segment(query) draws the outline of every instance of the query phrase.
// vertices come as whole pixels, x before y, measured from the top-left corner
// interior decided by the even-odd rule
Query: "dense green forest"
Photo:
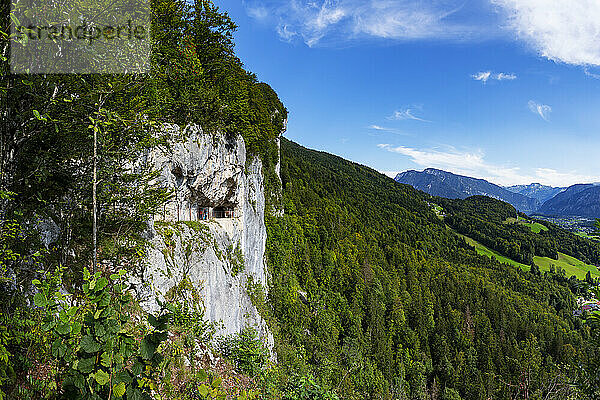
[[[272,88],[246,69],[235,54],[233,36],[237,25],[211,1],[152,0],[151,68],[148,74],[81,74],[15,75],[10,73],[9,51],[12,46],[26,45],[10,34],[10,23],[17,23],[8,0],[0,1],[0,399],[76,398],[95,398],[121,397],[129,399],[147,398],[159,382],[170,382],[156,377],[160,355],[153,351],[165,338],[165,320],[140,323],[144,318],[131,299],[124,300],[122,277],[116,273],[121,268],[134,275],[143,265],[148,243],[148,222],[172,194],[156,184],[156,172],[142,160],[152,149],[170,150],[163,124],[200,125],[206,135],[224,133],[229,140],[242,135],[248,151],[262,160],[269,205],[276,204],[281,187],[274,169],[279,157],[276,140],[284,129],[287,111]],[[92,183],[94,134],[97,138],[98,261],[103,276],[87,273],[93,257],[92,222]],[[190,327],[181,321],[196,321],[202,328],[202,311],[185,305],[164,314],[174,316],[172,327],[175,331]],[[198,387],[206,378],[186,383],[189,387],[171,391],[181,398],[197,398]],[[200,327],[186,330],[189,335],[203,337]],[[182,356],[163,359],[162,370]],[[65,289],[73,295],[69,301],[62,297]],[[77,347],[80,340],[89,345]]]
[[[557,260],[559,251],[581,260],[589,264],[600,265],[600,243],[595,241],[587,240],[549,222],[538,222],[548,228],[537,233],[532,232],[529,227],[510,222],[511,217],[514,221],[517,217],[517,211],[509,204],[485,196],[474,196],[462,201],[439,198],[432,200],[443,207],[446,213],[445,222],[459,233],[466,235],[516,261],[529,265],[533,265],[533,256],[549,257]],[[527,216],[520,214],[521,219]]]
[[[311,370],[344,398],[384,398],[501,399],[522,398],[550,398],[554,383],[568,381],[568,367],[587,358],[589,329],[570,316],[576,302],[566,280],[558,275],[528,273],[477,255],[433,213],[428,195],[397,183],[374,171],[331,155],[305,149],[284,139],[282,147],[282,170],[285,216],[268,218],[268,259],[272,281],[269,290],[269,311],[276,336],[279,361],[293,370]],[[507,206],[487,211],[502,219],[516,214]]]
[[[575,301],[573,282],[558,274],[525,272],[479,255],[445,224],[490,241],[506,237],[498,228],[515,210],[496,202],[492,208],[473,200],[443,203],[450,219],[441,221],[432,210],[431,197],[394,181],[368,168],[282,140],[281,184],[274,171],[279,154],[276,140],[284,129],[287,111],[272,88],[243,67],[234,50],[235,23],[210,1],[153,0],[151,72],[145,75],[11,75],[8,70],[10,2],[2,0],[0,8],[0,399],[283,399],[289,400],[328,399],[598,399],[598,348],[592,323],[571,316]],[[152,149],[169,147],[160,129],[163,123],[199,124],[206,134],[242,135],[249,152],[262,158],[267,205],[286,212],[267,214],[267,253],[270,281],[267,290],[251,283],[247,289],[275,335],[276,364],[251,329],[229,338],[214,338],[197,290],[185,281],[168,293],[160,314],[146,315],[129,293],[125,276],[141,269],[147,249],[147,223],[171,194],[153,181],[156,174],[147,164],[132,172],[130,165]],[[531,235],[521,232],[519,256],[554,255],[557,249],[596,264],[599,259],[596,246],[575,239],[549,224],[549,233]],[[99,272],[89,272],[92,256],[92,141],[95,132],[98,136]],[[226,365],[211,369],[193,354],[212,345]],[[52,220],[58,224],[57,237],[51,242],[39,234]]]

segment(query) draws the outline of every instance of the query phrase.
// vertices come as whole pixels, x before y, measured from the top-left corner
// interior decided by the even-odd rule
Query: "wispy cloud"
[[[586,75],[595,79],[600,79],[600,73],[593,72],[588,68],[584,68],[584,71]]]
[[[246,11],[249,16],[256,19],[260,20],[264,20],[268,18],[269,12],[266,7],[259,5],[255,5],[257,6],[250,7],[246,7]]]
[[[566,187],[578,183],[591,183],[600,182],[600,176],[595,176],[578,173],[577,171],[561,172],[551,168],[536,168],[535,173],[536,177],[539,178],[540,182],[552,182],[552,186]]]
[[[378,147],[385,150],[410,157],[416,164],[426,167],[443,168],[450,169],[464,173],[481,169],[485,169],[486,165],[484,161],[484,155],[481,151],[475,152],[461,152],[451,148],[451,151],[425,150],[419,150],[414,148],[403,146],[394,146],[390,144],[378,144]]]
[[[547,121],[548,121],[548,116],[552,111],[552,107],[548,105],[542,104],[540,104],[533,100],[528,101],[528,106],[531,112],[538,115],[543,119]]]
[[[471,2],[463,0],[285,0],[243,0],[248,16],[264,21],[268,20],[273,24],[282,39],[288,41],[298,38],[310,46],[341,42],[363,38],[381,38],[395,40],[444,40],[477,41],[510,35],[528,43],[542,56],[555,61],[584,66],[600,66],[600,0],[478,0]]]
[[[490,79],[499,81],[508,80],[513,80],[517,79],[517,75],[510,73],[494,73],[491,71],[482,71],[472,75],[471,76],[473,79],[485,83]]]
[[[367,128],[378,132],[384,132],[391,133],[397,135],[404,136],[408,136],[410,135],[406,133],[394,128],[385,127],[378,125],[371,125]]]
[[[394,113],[390,116],[386,118],[389,120],[412,120],[424,122],[433,122],[419,117],[414,114],[414,110],[410,108],[405,108],[407,109],[398,110],[394,111]]]
[[[403,146],[396,146],[389,144],[378,144],[378,148],[408,157],[416,164],[424,168],[436,168],[462,175],[485,179],[494,183],[506,186],[518,184],[527,184],[535,182],[553,186],[567,186],[578,183],[600,182],[600,176],[593,176],[579,173],[575,171],[560,172],[554,169],[541,167],[533,169],[530,173],[524,173],[521,168],[491,163],[486,160],[484,152],[480,150],[472,151],[460,151],[450,146],[444,151],[428,149],[424,150]]]
[[[492,0],[492,2],[504,10],[508,19],[507,25],[522,39],[526,41],[542,56],[552,60],[576,65],[589,66],[600,66],[600,0],[580,0],[574,1],[552,0]]]
[[[463,40],[472,37],[479,37],[485,34],[489,36],[490,25],[482,22],[482,18],[469,18],[469,13],[460,13],[467,2],[463,0],[430,0],[426,2],[419,0],[303,0],[246,0],[244,4],[250,17],[262,18],[264,14],[261,10],[267,10],[282,39],[289,40],[290,36],[284,32],[297,32],[299,37],[309,46],[314,46],[325,42],[350,40],[365,37],[383,38],[396,40],[439,39]]]

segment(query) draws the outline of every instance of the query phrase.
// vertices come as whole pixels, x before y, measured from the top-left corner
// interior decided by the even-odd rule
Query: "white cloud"
[[[522,39],[528,42],[542,56],[552,60],[576,65],[591,66],[600,66],[600,0],[493,0],[491,1],[505,11],[508,17],[508,26]]]
[[[531,112],[538,115],[543,119],[547,121],[548,121],[548,114],[552,111],[552,107],[548,105],[542,104],[540,104],[533,100],[528,101],[528,106]]]
[[[472,75],[472,78],[478,81],[481,81],[485,83],[488,81],[491,76],[491,71],[487,71],[485,72],[480,72],[476,74]]]
[[[380,173],[385,175],[389,177],[390,178],[394,179],[399,173],[404,172],[402,171],[379,171]]]
[[[289,29],[287,25],[280,25],[278,26],[277,27],[277,31],[281,39],[286,40],[284,41],[290,42],[294,37],[298,35],[298,33],[294,31]]]
[[[401,131],[397,129],[385,127],[377,125],[370,125],[367,129],[374,130],[380,132],[386,132],[396,134],[396,135],[407,136],[408,134]]]
[[[589,68],[584,68],[584,71],[586,75],[595,79],[600,79],[600,74],[595,72],[591,72]]]
[[[495,79],[499,81],[506,80],[513,80],[517,79],[517,76],[515,74],[509,73],[499,73],[495,75],[494,79]]]
[[[429,120],[427,120],[414,115],[414,110],[410,108],[407,108],[402,110],[397,110],[390,116],[386,118],[389,120],[414,120],[424,122],[432,122]]]
[[[513,80],[517,79],[517,75],[510,73],[494,73],[491,71],[482,71],[470,76],[475,80],[480,81],[484,83],[491,79],[499,81],[506,80]]]
[[[309,46],[314,46],[363,38],[380,38],[396,40],[483,40],[502,36],[515,37],[528,43],[542,56],[555,61],[584,66],[600,66],[600,0],[481,0],[469,1],[461,0],[243,0],[248,16],[261,20],[270,20],[283,40],[289,41],[293,38],[300,38]],[[514,79],[509,74],[498,79]]]
[[[289,40],[289,36],[280,34],[286,30],[282,27],[287,26],[289,31],[297,32],[304,42],[310,47],[329,41],[355,39],[363,37],[371,37],[401,40],[428,39],[454,39],[463,40],[472,37],[481,37],[484,33],[489,36],[490,26],[477,18],[462,17],[457,15],[466,4],[464,0],[430,0],[426,2],[419,0],[252,0],[246,0],[244,3],[250,17],[263,16],[263,12],[257,13],[256,10],[268,9],[270,17],[278,27],[277,31],[284,40]]]
[[[257,6],[255,7],[247,7],[246,10],[248,15],[253,18],[260,20],[264,20],[268,17],[269,13],[267,9],[263,6]]]
[[[554,169],[541,167],[535,168],[529,173],[522,172],[521,168],[502,165],[496,165],[485,160],[485,155],[481,150],[475,151],[459,151],[451,147],[447,151],[433,150],[422,150],[404,146],[396,146],[389,144],[378,144],[378,148],[394,153],[409,157],[414,163],[424,168],[436,168],[462,175],[485,179],[493,183],[505,186],[520,184],[528,184],[535,182],[553,186],[568,186],[578,183],[600,182],[600,176],[594,176],[582,174],[576,171],[560,172]]]
[[[425,167],[444,168],[450,168],[457,171],[467,172],[485,168],[484,156],[482,152],[468,153],[470,152],[461,152],[454,150],[449,151],[425,150],[425,151],[403,146],[393,146],[390,144],[378,144],[379,148],[384,149],[390,152],[401,154],[409,157],[417,164]]]
[[[576,171],[564,172],[560,172],[554,169],[548,168],[537,168],[535,172],[540,181],[553,182],[552,186],[560,186],[564,187],[572,185],[576,183],[589,183],[600,182],[600,176],[596,176],[581,174]]]

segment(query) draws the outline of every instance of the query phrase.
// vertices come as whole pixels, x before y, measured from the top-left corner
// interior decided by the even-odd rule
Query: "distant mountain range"
[[[518,185],[507,187],[505,188],[512,192],[516,193],[532,198],[536,199],[543,203],[557,195],[558,193],[562,192],[567,188],[559,187],[555,187],[543,185],[539,183],[533,183],[528,185]]]
[[[395,179],[397,182],[407,184],[432,195],[454,199],[458,198],[462,199],[476,195],[483,195],[507,202],[520,211],[529,214],[537,214],[551,216],[570,216],[592,218],[600,218],[600,185],[594,184],[578,184],[567,188],[546,186],[537,183],[504,187],[491,183],[485,180],[459,175],[433,168],[429,168],[422,171],[411,170],[398,174]]]
[[[485,180],[459,175],[444,171],[432,168],[428,168],[421,172],[412,170],[401,173],[396,176],[395,180],[400,183],[408,184],[416,188],[432,195],[454,199],[464,199],[471,196],[478,195],[483,195],[507,202],[520,211],[527,213],[535,212],[541,204],[539,200],[517,193],[508,190],[500,186],[491,183]]]
[[[591,218],[596,218],[600,217],[600,186],[591,184],[577,184],[566,189],[544,203],[536,213],[544,215],[577,216]]]

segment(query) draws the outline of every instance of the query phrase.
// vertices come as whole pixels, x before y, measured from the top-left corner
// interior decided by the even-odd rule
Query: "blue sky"
[[[504,185],[537,182],[557,186],[600,181],[600,3],[596,0],[428,0],[227,0],[215,2],[240,25],[236,37],[236,50],[246,67],[275,89],[290,112],[287,137],[305,146],[333,153],[392,175],[400,171],[433,167],[486,179]]]

